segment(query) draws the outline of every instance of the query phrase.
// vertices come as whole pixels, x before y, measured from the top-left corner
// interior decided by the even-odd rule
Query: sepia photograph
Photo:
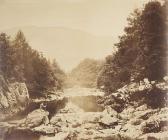
[[[168,0],[0,0],[0,140],[168,140],[168,36]]]

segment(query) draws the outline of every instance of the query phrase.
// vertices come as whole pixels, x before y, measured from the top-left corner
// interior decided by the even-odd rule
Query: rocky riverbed
[[[38,100],[34,101],[34,104],[38,104],[45,101],[46,105],[51,107],[45,109],[37,107],[21,119],[14,120],[4,121],[0,123],[0,136],[2,140],[95,140],[143,140],[168,140],[168,108],[166,104],[167,98],[166,93],[167,95],[168,84],[166,80],[162,82],[150,82],[146,80],[140,83],[132,83],[107,96],[104,95],[104,93],[96,89],[80,88],[75,88],[67,89],[58,97],[53,97],[49,99],[42,100]]]

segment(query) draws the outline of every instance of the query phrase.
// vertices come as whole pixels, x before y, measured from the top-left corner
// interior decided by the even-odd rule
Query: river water
[[[85,123],[97,117],[100,117],[101,113],[103,110],[103,108],[99,106],[98,107],[97,100],[99,97],[104,95],[104,93],[96,89],[82,88],[77,87],[79,88],[75,88],[65,89],[64,92],[62,96],[63,96],[68,99],[66,106],[58,111],[57,112],[51,119],[51,121],[55,122],[57,121],[56,119],[58,118],[62,120],[59,125],[61,125],[62,129],[62,131],[58,133],[53,135],[49,135],[45,136],[38,133],[33,132],[28,129],[18,130],[14,130],[11,128],[5,135],[5,136],[4,140],[62,140],[66,139],[66,138],[71,130],[75,126],[73,126],[75,123],[80,125]],[[78,129],[79,131],[83,131],[79,128]]]

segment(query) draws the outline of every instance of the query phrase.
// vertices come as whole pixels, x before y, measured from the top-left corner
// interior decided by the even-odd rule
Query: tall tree
[[[10,44],[9,35],[8,37],[5,33],[1,33],[0,36],[0,72],[3,76],[4,75],[5,78],[9,78],[12,74],[11,70],[13,70],[11,62],[12,61],[10,56],[11,52],[10,48]]]
[[[57,85],[58,89],[60,89],[65,86],[65,81],[67,77],[66,76],[65,72],[61,69],[56,60],[57,59],[54,59],[51,64],[52,69],[54,73],[55,77],[57,77],[58,83],[57,81]]]

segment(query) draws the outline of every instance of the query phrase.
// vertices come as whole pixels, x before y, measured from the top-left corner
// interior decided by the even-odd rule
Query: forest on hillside
[[[26,83],[29,93],[32,98],[37,97],[45,96],[46,95],[48,91],[56,91],[62,88],[63,80],[65,78],[65,74],[60,68],[55,59],[51,62],[44,57],[42,53],[40,53],[36,50],[32,49],[29,45],[22,31],[18,31],[14,39],[11,39],[7,34],[3,33],[0,34],[0,74],[9,82],[7,83],[16,82],[22,82]]]
[[[106,61],[104,65],[99,74],[98,80],[97,81],[97,85],[99,88],[103,87],[106,92],[111,92],[131,82],[135,82],[145,79],[143,78],[148,78],[150,81],[155,80],[160,80],[166,75],[167,65],[167,55],[168,57],[167,48],[167,35],[168,37],[167,30],[168,25],[167,16],[167,0],[163,5],[159,2],[155,1],[154,2],[150,2],[145,5],[143,9],[137,9],[127,18],[128,24],[124,29],[125,33],[121,36],[119,36],[119,42],[115,44],[118,50],[116,53],[106,57]]]
[[[77,86],[91,88],[96,88],[97,84],[97,78],[100,71],[102,67],[104,62],[102,60],[98,60],[87,58],[83,60],[74,68],[73,68],[69,74],[67,74],[67,79],[65,83],[66,83],[67,87],[73,87],[74,85]]]

